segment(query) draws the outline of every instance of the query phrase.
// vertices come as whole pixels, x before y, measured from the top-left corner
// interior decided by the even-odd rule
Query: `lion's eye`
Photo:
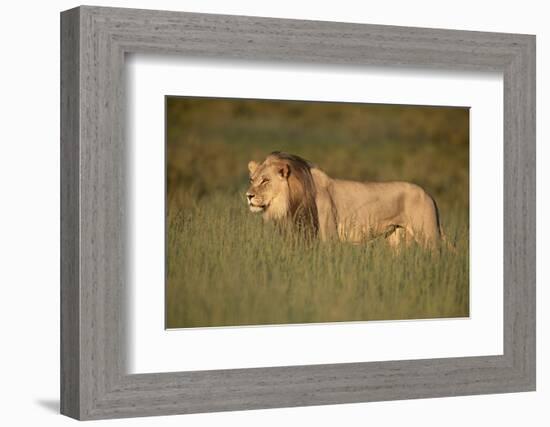
[[[263,185],[269,182],[269,179],[263,178],[260,184],[261,185]]]

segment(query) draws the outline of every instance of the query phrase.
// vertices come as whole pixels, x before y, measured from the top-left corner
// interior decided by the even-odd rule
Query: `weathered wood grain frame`
[[[79,419],[95,419],[218,411],[494,393],[535,390],[535,36],[507,34],[186,13],[91,7],[84,6],[61,13],[61,413]],[[455,70],[487,70],[504,72],[504,354],[495,356],[436,359],[128,375],[126,371],[125,290],[127,274],[126,175],[124,54],[146,52],[189,56],[331,64],[408,66]]]

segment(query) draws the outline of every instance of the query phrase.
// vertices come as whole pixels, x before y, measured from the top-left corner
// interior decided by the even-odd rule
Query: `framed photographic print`
[[[61,13],[61,160],[62,166],[61,413],[79,419],[98,419],[535,390],[535,36],[475,32],[95,7],[84,6]]]

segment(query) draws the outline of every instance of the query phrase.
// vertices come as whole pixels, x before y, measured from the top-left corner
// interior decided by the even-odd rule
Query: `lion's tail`
[[[449,240],[443,230],[442,226],[441,226],[439,210],[438,206],[432,196],[432,201],[434,205],[435,209],[436,216],[437,226],[441,240],[450,251],[454,253],[457,253],[457,249],[455,244]]]

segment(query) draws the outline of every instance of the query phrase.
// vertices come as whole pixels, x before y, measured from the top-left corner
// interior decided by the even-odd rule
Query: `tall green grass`
[[[382,238],[362,245],[334,242],[307,241],[289,238],[270,224],[264,224],[260,216],[249,213],[241,193],[221,193],[203,199],[192,209],[171,211],[168,220],[167,306],[167,324],[168,328],[348,321],[396,319],[462,317],[469,315],[468,266],[468,231],[458,213],[449,213],[446,219],[446,232],[456,243],[456,254],[444,248],[434,253],[413,244],[395,253]]]

